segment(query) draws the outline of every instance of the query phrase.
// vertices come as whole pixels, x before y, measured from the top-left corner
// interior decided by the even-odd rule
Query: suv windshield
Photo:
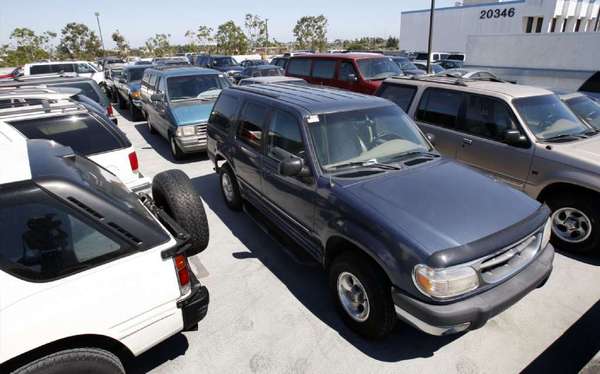
[[[144,67],[131,69],[128,70],[128,74],[129,82],[134,81],[141,81],[144,73],[144,71],[149,67],[145,66]]]
[[[231,86],[230,80],[217,75],[192,75],[190,76],[169,77],[167,80],[167,91],[170,100],[203,99],[212,99],[216,98],[221,90]]]
[[[319,115],[319,123],[309,123],[309,129],[315,145],[318,159],[324,170],[331,170],[342,164],[358,162],[364,162],[385,163],[406,154],[416,152],[429,152],[433,150],[412,121],[398,106],[386,106],[353,111],[331,113]]]
[[[589,130],[569,109],[556,95],[546,95],[542,96],[538,96],[515,99],[513,102],[524,121],[537,138],[544,140],[551,140],[555,138],[581,135],[585,133]]]
[[[386,57],[382,58],[377,58],[356,60],[358,65],[364,79],[369,80],[384,79],[396,75],[402,75],[401,71],[397,64],[393,62],[390,58]]]
[[[215,57],[213,62],[214,66],[235,66],[239,65],[233,58],[229,57]]]
[[[394,62],[403,70],[417,70],[418,68],[409,60],[405,58],[393,58]]]
[[[600,103],[593,100],[586,96],[582,95],[565,101],[568,107],[578,116],[584,121],[591,126],[597,130],[600,130]]]

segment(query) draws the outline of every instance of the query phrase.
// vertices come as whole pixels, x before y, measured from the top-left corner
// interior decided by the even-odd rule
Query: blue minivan
[[[142,113],[147,120],[149,131],[153,134],[158,133],[169,141],[171,153],[176,161],[184,158],[186,154],[206,151],[207,145],[206,134],[207,121],[211,113],[214,102],[223,88],[230,87],[232,83],[222,73],[216,70],[196,67],[168,66],[149,67],[144,73],[141,85]]]

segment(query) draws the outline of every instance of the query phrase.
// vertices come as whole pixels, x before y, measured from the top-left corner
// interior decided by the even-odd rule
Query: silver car
[[[504,83],[458,79],[449,77],[426,77],[421,79],[393,78],[385,81],[376,94],[393,101],[409,114],[426,134],[435,141],[436,148],[445,155],[459,160],[494,176],[547,204],[553,212],[552,218],[553,242],[560,249],[583,253],[597,251],[600,244],[600,137],[597,130],[583,122],[552,92],[538,88]]]

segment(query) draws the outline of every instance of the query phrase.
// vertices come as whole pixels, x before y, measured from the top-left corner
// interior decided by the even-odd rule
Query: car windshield
[[[392,60],[403,70],[416,70],[418,69],[410,60],[402,58],[397,58]]]
[[[148,67],[143,67],[141,68],[129,69],[129,74],[128,74],[130,83],[132,81],[138,81],[142,80],[142,79],[144,72],[147,68]]]
[[[527,125],[537,138],[544,140],[550,140],[555,138],[581,135],[589,130],[569,109],[555,94],[514,99],[513,102],[519,113]]]
[[[214,58],[214,66],[237,66],[238,64],[233,58],[229,57],[216,57],[218,58]]]
[[[65,82],[67,83],[49,84],[46,86],[51,87],[68,87],[80,89],[82,94],[86,96],[96,102],[106,107],[108,104],[105,100],[101,100],[100,96],[98,94],[95,90],[91,83],[81,82]]]
[[[386,57],[382,58],[377,58],[361,59],[356,61],[364,79],[369,80],[385,79],[391,76],[402,75],[401,71],[397,64],[393,62],[390,58]]]
[[[309,122],[310,133],[316,148],[317,157],[321,166],[325,171],[335,169],[342,166],[342,164],[363,162],[382,163],[390,162],[394,159],[413,152],[427,152],[432,151],[431,147],[408,116],[398,107],[394,105],[350,111],[322,114],[318,116],[318,121]]]
[[[214,75],[196,75],[173,77],[169,77],[167,80],[167,88],[168,96],[171,101],[179,100],[198,99],[202,99],[211,100],[216,98],[222,89],[232,86],[229,80],[216,74]]]
[[[595,129],[600,131],[600,103],[593,100],[586,96],[582,95],[565,101],[568,107],[579,117],[584,121]]]

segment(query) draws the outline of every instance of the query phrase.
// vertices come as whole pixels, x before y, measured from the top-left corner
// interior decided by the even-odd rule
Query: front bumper
[[[400,318],[419,329],[432,335],[445,335],[480,328],[491,318],[507,309],[536,288],[544,284],[550,275],[553,266],[554,250],[550,243],[533,261],[518,273],[508,280],[485,292],[463,300],[448,304],[430,304],[411,297],[394,288],[392,292],[392,296],[396,312]]]
[[[133,105],[140,109],[142,108],[143,103],[141,99],[132,99],[131,101]]]
[[[185,153],[189,153],[200,152],[207,150],[207,144],[206,135],[202,136],[203,135],[194,135],[178,137],[175,137],[175,140],[180,150]]]
[[[206,316],[208,310],[209,298],[209,293],[207,288],[201,285],[199,281],[192,275],[192,290],[190,296],[183,300],[181,300],[177,303],[177,307],[181,309],[183,320],[183,331],[190,331],[197,330],[197,323]]]

